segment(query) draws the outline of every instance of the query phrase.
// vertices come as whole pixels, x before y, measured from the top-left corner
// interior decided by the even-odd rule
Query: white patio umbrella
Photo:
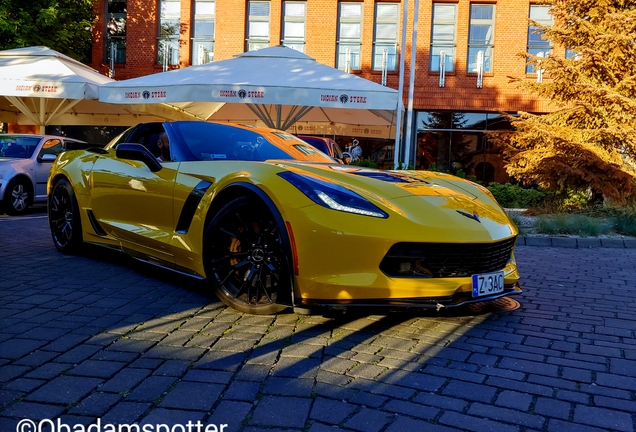
[[[398,91],[323,64],[304,54],[284,46],[277,46],[239,54],[234,58],[136,78],[99,85],[99,101],[117,104],[134,103],[138,104],[167,103],[178,107],[184,111],[206,120],[260,124],[283,130],[290,129],[297,121],[306,130],[349,128],[374,128],[378,131],[394,127],[394,117],[398,104]]]
[[[91,68],[73,59],[47,47],[28,47],[16,49],[0,51],[0,121],[17,124],[40,126],[40,132],[44,134],[44,127],[48,125],[101,125],[122,126],[133,125],[143,121],[162,120],[166,118],[193,118],[168,105],[149,106],[121,105],[113,105],[99,102],[97,89],[99,85],[114,81]]]

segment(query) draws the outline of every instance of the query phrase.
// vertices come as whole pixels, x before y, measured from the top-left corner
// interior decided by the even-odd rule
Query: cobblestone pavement
[[[102,432],[107,424],[144,424],[156,427],[170,424],[170,432],[217,430],[200,426],[228,424],[224,431],[429,431],[635,431],[636,418],[636,249],[585,249],[518,247],[517,258],[523,277],[524,294],[517,297],[521,306],[513,311],[516,302],[506,301],[439,315],[434,313],[376,315],[300,316],[291,312],[274,316],[247,316],[226,308],[198,282],[144,265],[117,253],[90,248],[84,256],[63,256],[54,249],[42,211],[18,218],[0,217],[0,432],[13,431],[19,419],[57,419],[74,431],[99,420]]]

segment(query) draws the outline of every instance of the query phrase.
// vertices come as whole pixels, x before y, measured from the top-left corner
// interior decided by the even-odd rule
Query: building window
[[[108,19],[107,23],[106,42],[106,58],[109,65],[114,58],[114,63],[125,63],[126,59],[126,12],[127,4],[126,0],[108,0],[107,7],[107,15]]]
[[[543,38],[543,32],[540,27],[535,26],[531,24],[528,29],[528,34],[527,53],[537,56],[546,56],[551,50],[551,43]],[[530,5],[530,9],[529,18],[545,27],[551,27],[553,24],[553,19],[549,12],[550,6],[538,5]],[[530,64],[527,64],[526,69],[526,73],[535,73],[534,66]]]
[[[483,72],[492,72],[493,49],[494,43],[494,34],[495,4],[472,4],[470,10],[470,22],[468,48],[467,72],[478,72],[478,52],[483,51]]]
[[[504,148],[494,145],[489,136],[488,131],[503,130],[513,130],[505,114],[495,113],[447,111],[429,112],[420,111],[416,115],[417,136],[414,165],[416,169],[433,169],[482,181],[486,183],[494,181],[504,183],[510,179],[505,170]]]
[[[159,34],[158,37],[158,52],[157,61],[165,67],[179,64],[179,45],[180,23],[180,0],[160,0]]]
[[[194,19],[192,45],[192,65],[198,65],[208,63],[213,61],[214,57],[214,41],[215,19],[215,0],[195,0],[194,5]]]
[[[386,70],[397,70],[397,51],[399,12],[400,3],[377,3],[375,11],[375,26],[374,43],[373,70],[384,70],[386,65]]]
[[[445,70],[448,72],[455,72],[456,29],[457,5],[445,3],[433,3],[433,17],[430,56],[430,71],[435,72],[440,72],[440,60],[441,54],[445,54]]]
[[[284,1],[284,20],[281,44],[304,53],[305,47],[306,12],[306,2],[288,1]]]
[[[248,17],[247,40],[247,51],[252,51],[269,46],[270,24],[270,1],[248,1]]]
[[[361,55],[362,3],[344,3],[339,3],[338,41],[337,39],[337,68],[346,71],[361,69]]]

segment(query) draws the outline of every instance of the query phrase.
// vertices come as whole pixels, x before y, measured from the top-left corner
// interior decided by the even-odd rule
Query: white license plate
[[[503,292],[504,290],[504,271],[498,271],[496,272],[472,275],[472,296],[477,297],[486,296]]]

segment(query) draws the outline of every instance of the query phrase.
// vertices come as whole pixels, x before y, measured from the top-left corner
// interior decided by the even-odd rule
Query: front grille
[[[447,277],[463,277],[500,270],[504,268],[510,258],[516,239],[512,238],[492,243],[466,243],[460,244],[438,243],[414,243],[404,242],[393,245],[380,264],[380,269],[387,275],[393,277],[432,277],[436,278]]]

